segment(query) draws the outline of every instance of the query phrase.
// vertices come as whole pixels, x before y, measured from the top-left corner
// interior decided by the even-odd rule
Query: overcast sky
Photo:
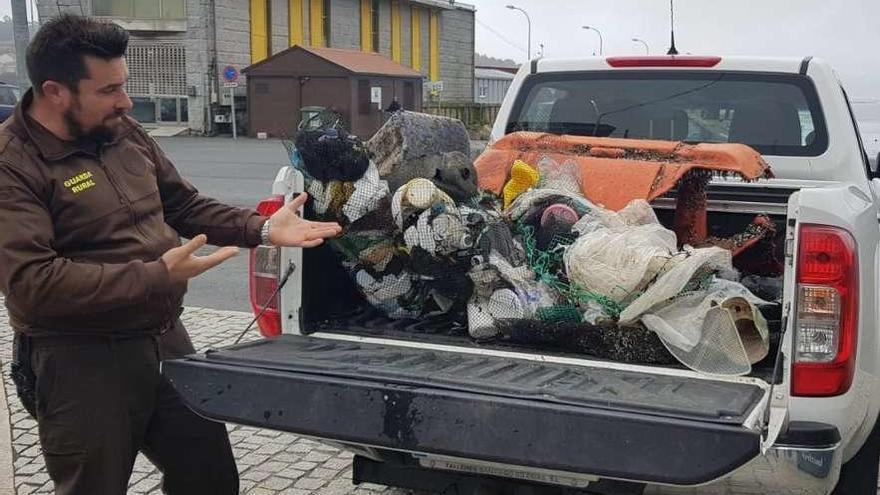
[[[880,0],[675,0],[676,45],[681,53],[730,55],[791,56],[814,55],[828,60],[834,65],[853,98],[880,100]],[[526,60],[527,22],[522,13],[504,8],[511,2],[529,12],[532,22],[532,55],[540,51],[539,43],[544,43],[545,56],[566,57],[591,55],[600,49],[597,33],[582,29],[583,24],[595,27],[603,33],[605,54],[643,54],[645,47],[630,40],[635,37],[645,40],[653,54],[665,53],[669,46],[669,0],[461,0],[477,6],[476,49],[491,56]]]
[[[679,51],[697,54],[785,56],[813,55],[827,59],[835,66],[852,96],[861,99],[880,99],[880,0],[676,0],[676,40]],[[580,26],[589,25],[603,32],[605,54],[644,54],[644,46],[631,41],[634,36],[645,40],[654,54],[665,53],[669,43],[669,1],[660,0],[460,0],[477,6],[476,50],[492,56],[522,61],[526,59],[527,33],[525,18],[522,13],[504,8],[511,2],[527,11],[532,19],[532,54],[538,53],[540,43],[544,44],[545,55],[549,57],[567,57],[589,55],[600,50],[596,32],[583,30]],[[9,0],[0,0],[0,16],[10,14]]]

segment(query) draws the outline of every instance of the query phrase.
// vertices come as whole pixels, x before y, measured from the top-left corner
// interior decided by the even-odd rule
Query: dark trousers
[[[209,494],[214,495],[239,494],[237,469],[224,425],[204,419],[187,408],[169,382],[160,375],[159,360],[179,357],[194,351],[183,325],[178,323],[162,336],[114,338],[73,336],[30,338],[30,357],[35,379],[36,412],[40,441],[48,472],[55,485],[56,494],[125,495],[137,453],[142,451],[163,473],[163,492],[174,495]]]

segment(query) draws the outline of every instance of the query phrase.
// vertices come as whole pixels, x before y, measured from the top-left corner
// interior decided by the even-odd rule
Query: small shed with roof
[[[346,49],[294,46],[243,70],[247,78],[249,135],[254,136],[262,132],[274,137],[293,137],[300,119],[300,110],[305,107],[324,107],[341,114],[349,131],[366,140],[383,124],[387,116],[385,111],[396,100],[399,107],[407,110],[422,111],[422,78],[420,73],[379,54]]]

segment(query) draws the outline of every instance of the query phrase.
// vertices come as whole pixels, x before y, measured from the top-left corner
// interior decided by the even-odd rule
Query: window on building
[[[155,20],[160,19],[185,19],[185,0],[93,0],[93,12],[95,16],[111,17],[125,19]]]
[[[185,0],[163,0],[161,3],[161,17],[164,19],[181,19],[185,18]]]
[[[139,123],[185,123],[189,121],[188,108],[188,99],[185,97],[158,97],[132,96],[133,107],[130,113]]]
[[[431,9],[429,19],[429,78],[432,82],[441,80],[440,69],[440,44],[439,40],[440,34],[440,12]]]
[[[480,85],[479,88],[479,92],[478,94],[479,98],[487,98],[488,96],[488,86],[486,85]]]
[[[323,28],[323,40],[324,38],[323,46],[327,47],[331,46],[331,0],[323,0],[322,18]]]
[[[380,40],[379,37],[379,14],[380,4],[379,0],[360,0],[360,46],[362,51],[367,52],[378,52]]]
[[[157,120],[155,99],[147,97],[133,97],[131,99],[133,104],[130,115],[140,123],[155,123]]]
[[[178,98],[161,98],[158,100],[159,112],[159,117],[162,122],[178,122]]]
[[[157,95],[180,96],[187,94],[186,79],[186,51],[184,43],[170,42],[152,42],[140,40],[132,40],[129,44],[126,58],[130,75],[126,85],[126,89],[130,95],[141,96],[153,96]]]
[[[371,18],[372,50],[374,52],[379,52],[380,48],[380,11],[379,13],[380,4],[379,0],[372,0],[371,5]]]

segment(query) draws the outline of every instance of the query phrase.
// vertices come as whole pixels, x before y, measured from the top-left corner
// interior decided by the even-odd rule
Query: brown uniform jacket
[[[200,195],[178,172],[158,146],[133,119],[126,118],[112,142],[94,150],[61,140],[26,115],[24,110],[33,100],[31,92],[27,93],[13,115],[0,128],[0,286],[13,328],[31,335],[135,333],[159,333],[179,316],[186,284],[172,284],[160,255],[179,244],[179,235],[189,238],[204,232],[210,244],[249,247],[259,244],[259,231],[265,219],[253,210],[234,208]]]

